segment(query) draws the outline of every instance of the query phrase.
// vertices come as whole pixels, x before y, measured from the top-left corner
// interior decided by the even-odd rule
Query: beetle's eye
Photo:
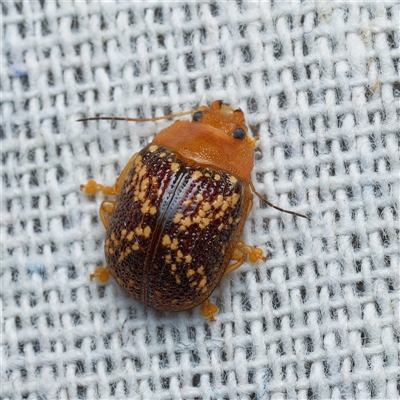
[[[242,128],[239,128],[235,130],[232,134],[232,135],[235,139],[239,139],[242,140],[246,137],[246,133],[245,132]]]
[[[202,118],[203,114],[203,112],[202,111],[198,111],[194,113],[192,117],[192,120],[197,122],[198,121]]]

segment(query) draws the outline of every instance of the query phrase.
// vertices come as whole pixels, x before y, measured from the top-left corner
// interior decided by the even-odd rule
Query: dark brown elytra
[[[109,275],[113,275],[121,286],[136,299],[158,310],[179,311],[190,309],[202,303],[202,313],[211,320],[218,309],[208,299],[223,276],[239,267],[248,258],[253,262],[265,259],[260,249],[244,244],[240,237],[246,220],[252,206],[252,191],[264,201],[267,201],[254,190],[250,176],[253,167],[255,141],[248,135],[242,111],[232,109],[217,101],[208,108],[203,106],[196,110],[178,115],[193,114],[193,121],[178,121],[158,133],[150,144],[133,156],[113,186],[105,187],[92,180],[82,187],[89,195],[99,191],[117,197],[114,201],[106,200],[101,205],[100,214],[107,231],[105,246],[107,266],[99,268],[90,276],[106,281]],[[306,218],[308,217],[270,205],[280,210]]]

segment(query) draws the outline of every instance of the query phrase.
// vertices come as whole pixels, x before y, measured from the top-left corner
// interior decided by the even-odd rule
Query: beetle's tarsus
[[[201,305],[201,307],[202,315],[206,318],[208,318],[210,322],[215,322],[216,320],[214,317],[214,315],[218,313],[219,310],[217,306],[208,299]]]
[[[110,272],[108,267],[97,267],[93,273],[91,274],[90,275],[90,280],[97,279],[99,283],[106,283],[108,280],[110,276]]]
[[[80,189],[85,191],[85,193],[91,195],[97,193],[97,192],[101,192],[106,195],[114,195],[116,194],[114,186],[104,186],[98,183],[95,180],[91,179],[86,183],[88,184],[84,184],[80,185]]]

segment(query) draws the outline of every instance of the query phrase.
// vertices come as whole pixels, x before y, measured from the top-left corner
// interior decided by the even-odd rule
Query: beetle
[[[193,308],[201,304],[203,315],[212,321],[219,308],[208,300],[222,277],[240,267],[247,258],[252,262],[267,260],[261,249],[245,244],[241,238],[244,224],[252,207],[254,193],[265,201],[255,190],[250,177],[254,164],[254,149],[257,141],[249,136],[243,112],[239,109],[233,109],[219,101],[214,101],[209,107],[203,106],[191,111],[158,118],[140,119],[102,117],[83,120],[100,119],[146,121],[192,114],[192,121],[179,120],[159,132],[149,144],[132,156],[113,186],[104,186],[92,180],[80,187],[88,194],[102,192],[107,195],[114,195],[117,199],[103,201],[100,207],[100,217],[106,229],[105,252],[107,266],[97,268],[89,278],[106,282],[111,274],[124,289],[137,300],[157,310],[172,311],[181,311]],[[271,206],[284,211],[268,202]],[[303,215],[288,211],[292,214]]]

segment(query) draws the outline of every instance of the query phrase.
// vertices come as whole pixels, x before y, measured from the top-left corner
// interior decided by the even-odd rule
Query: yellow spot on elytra
[[[214,178],[216,181],[220,181],[221,177],[219,174],[216,174],[214,177]]]
[[[241,196],[237,193],[234,193],[232,196],[232,206],[235,206],[237,203],[240,197]]]
[[[110,242],[110,239],[108,238],[105,243],[106,246],[109,246]]]
[[[212,203],[212,205],[214,208],[218,208],[222,205],[223,201],[223,197],[222,195],[218,195],[216,200]]]
[[[177,255],[179,258],[183,258],[183,254],[181,250],[179,250],[177,251]]]
[[[164,153],[163,151],[159,156],[159,158],[164,158],[166,155],[165,151]]]
[[[171,244],[171,239],[169,235],[167,234],[163,236],[162,241],[162,245],[166,246],[170,246]]]
[[[150,226],[146,226],[143,231],[144,237],[147,238],[149,237],[151,233],[151,229]]]
[[[149,213],[152,215],[156,214],[157,210],[158,209],[154,206],[150,207]]]
[[[139,245],[137,241],[131,246],[132,250],[136,251],[139,250]]]
[[[192,222],[190,216],[188,216],[181,221],[181,225],[188,227],[191,226]]]
[[[129,242],[130,241],[132,240],[134,236],[134,232],[132,231],[130,231],[126,238]]]
[[[211,204],[209,202],[205,202],[202,207],[202,209],[206,212],[210,210],[211,208]]]
[[[178,213],[178,215],[177,213],[173,219],[173,223],[179,223],[182,218],[183,218],[183,214],[182,213]]]
[[[179,164],[174,162],[172,163],[171,164],[171,170],[174,172],[179,169]]]
[[[218,230],[221,231],[222,231],[222,230],[224,226],[224,224],[222,223],[218,226]]]
[[[189,286],[192,287],[196,286],[198,282],[196,281],[194,281],[190,283]]]
[[[201,221],[201,217],[199,216],[197,216],[193,218],[193,222],[199,224]]]
[[[203,211],[205,210],[200,209],[198,212],[198,213],[200,217],[203,217],[207,214]]]
[[[192,179],[195,180],[199,179],[203,174],[199,171],[197,170],[193,172],[191,176]]]
[[[167,260],[171,260],[172,258],[170,254],[169,254],[165,256],[166,261]]]
[[[192,259],[192,256],[189,254],[185,256],[185,262],[187,263],[191,263]]]
[[[176,268],[177,270],[176,264],[171,264],[171,269],[172,271],[176,271]]]
[[[233,222],[233,218],[231,217],[230,216],[228,220],[229,224],[232,224]]]
[[[206,226],[208,226],[210,223],[210,219],[206,218],[202,218],[202,223]]]
[[[145,191],[147,188],[149,184],[149,178],[147,177],[141,182],[140,189],[141,191]]]
[[[156,145],[152,145],[149,147],[149,151],[151,152],[155,152],[158,148],[158,146]]]
[[[121,240],[124,239],[127,233],[127,230],[125,229],[124,228],[121,232]]]
[[[238,182],[237,178],[231,175],[229,179],[230,182],[234,184]]]
[[[180,279],[179,275],[175,275],[175,279],[177,284],[180,284],[181,283],[181,279]]]
[[[135,232],[137,236],[141,236],[143,233],[143,228],[141,228],[140,226],[135,228]]]
[[[128,286],[131,287],[135,287],[136,286],[136,282],[134,280],[130,279],[128,282]]]
[[[116,238],[115,234],[113,231],[111,235],[111,239],[113,242]]]
[[[195,270],[191,268],[186,272],[186,277],[189,278],[195,274]]]
[[[140,170],[138,174],[138,177],[141,179],[147,172],[147,167],[145,164]]]
[[[224,216],[224,212],[222,211],[221,211],[215,215],[215,219],[218,219]]]
[[[202,288],[205,287],[205,286],[207,282],[207,277],[205,276],[203,276],[198,285],[198,288]]]
[[[223,211],[225,211],[229,206],[231,202],[231,197],[228,197],[223,203],[221,209]]]
[[[137,155],[139,156],[135,157],[134,165],[139,165],[137,164],[141,163],[142,159],[142,156],[141,155]]]
[[[201,194],[197,194],[196,197],[196,198],[199,202],[203,201],[204,198],[203,197]]]
[[[172,250],[176,250],[178,246],[179,242],[177,238],[174,238],[172,242],[171,247]]]
[[[112,255],[114,254],[114,251],[111,247],[109,250],[109,254]]]
[[[204,266],[202,266],[197,269],[197,273],[201,275],[204,275]]]
[[[141,208],[141,212],[144,214],[148,213],[150,209],[150,201],[148,198],[143,204]]]
[[[208,177],[212,176],[208,173],[203,174],[207,177]]]
[[[138,197],[138,198],[142,203],[145,199],[145,197],[146,193],[144,192],[140,192],[137,197]]]

